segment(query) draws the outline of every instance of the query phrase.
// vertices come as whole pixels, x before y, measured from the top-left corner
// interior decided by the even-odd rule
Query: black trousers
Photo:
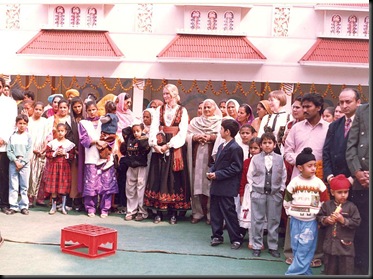
[[[119,161],[119,165],[117,169],[117,173],[118,189],[119,190],[117,194],[115,194],[115,201],[118,205],[122,207],[126,207],[127,205],[127,199],[125,191],[126,185],[126,174],[128,169],[128,165],[125,162],[123,158],[122,157]]]
[[[369,247],[371,246],[369,242],[369,224],[370,220],[369,215],[369,190],[350,190],[349,196],[349,200],[354,203],[357,207],[359,211],[361,217],[361,221],[360,225],[356,230],[354,241],[355,247],[355,268],[359,269],[359,273],[362,273],[362,275],[368,275],[370,259],[369,256]]]
[[[212,233],[211,239],[216,238],[223,239],[223,223],[225,219],[225,221],[227,230],[231,243],[237,241],[242,243],[243,237],[240,233],[240,228],[238,218],[234,201],[234,197],[230,197],[222,196],[211,195],[210,200],[210,213]]]
[[[2,208],[6,207],[9,208],[9,159],[6,152],[0,152],[0,207]]]

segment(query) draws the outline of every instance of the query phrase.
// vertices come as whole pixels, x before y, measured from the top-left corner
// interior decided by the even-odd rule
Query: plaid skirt
[[[48,193],[56,193],[64,195],[70,193],[72,176],[71,175],[71,167],[68,161],[65,157],[58,156],[53,158],[47,158],[45,169],[43,175],[44,191]]]

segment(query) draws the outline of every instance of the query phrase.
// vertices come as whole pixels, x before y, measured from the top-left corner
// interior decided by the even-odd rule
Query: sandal
[[[321,266],[322,264],[322,263],[321,259],[314,259],[311,261],[311,265],[309,265],[313,268],[316,268]]]
[[[287,259],[286,257],[285,263],[289,265],[291,265],[293,261],[293,258],[292,257],[288,257]]]

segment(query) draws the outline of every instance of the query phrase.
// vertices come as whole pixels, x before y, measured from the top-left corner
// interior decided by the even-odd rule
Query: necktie
[[[266,154],[265,157],[265,166],[268,171],[271,169],[272,165],[272,156],[270,154]]]
[[[351,124],[351,118],[347,118],[345,124],[344,137],[346,137],[350,128]]]

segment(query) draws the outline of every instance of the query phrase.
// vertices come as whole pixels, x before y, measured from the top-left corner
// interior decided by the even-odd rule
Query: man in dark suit
[[[370,262],[369,255],[369,249],[370,245],[369,240],[369,233],[370,235],[369,224],[370,220],[369,215],[369,189],[370,185],[369,172],[369,142],[370,138],[369,119],[370,110],[369,103],[361,105],[357,110],[348,137],[346,152],[346,159],[350,172],[354,178],[354,182],[350,190],[349,200],[354,203],[357,207],[361,216],[361,223],[356,232],[355,237],[355,274],[368,275]]]
[[[223,243],[223,222],[225,221],[231,244],[231,249],[239,249],[243,241],[243,237],[240,233],[240,229],[234,199],[238,195],[243,163],[243,151],[234,138],[239,130],[239,126],[238,122],[232,119],[227,119],[222,122],[221,126],[220,135],[226,141],[220,145],[217,152],[215,162],[210,168],[207,174],[207,178],[212,181],[210,191],[210,210],[212,234],[211,239],[211,246],[216,246]]]
[[[344,88],[339,96],[339,102],[341,109],[345,116],[338,119],[330,124],[328,130],[323,148],[323,178],[329,183],[333,178],[339,174],[344,174],[349,180],[351,184],[354,182],[347,164],[345,156],[346,149],[349,130],[357,108],[360,104],[360,95],[357,90],[350,88]]]

